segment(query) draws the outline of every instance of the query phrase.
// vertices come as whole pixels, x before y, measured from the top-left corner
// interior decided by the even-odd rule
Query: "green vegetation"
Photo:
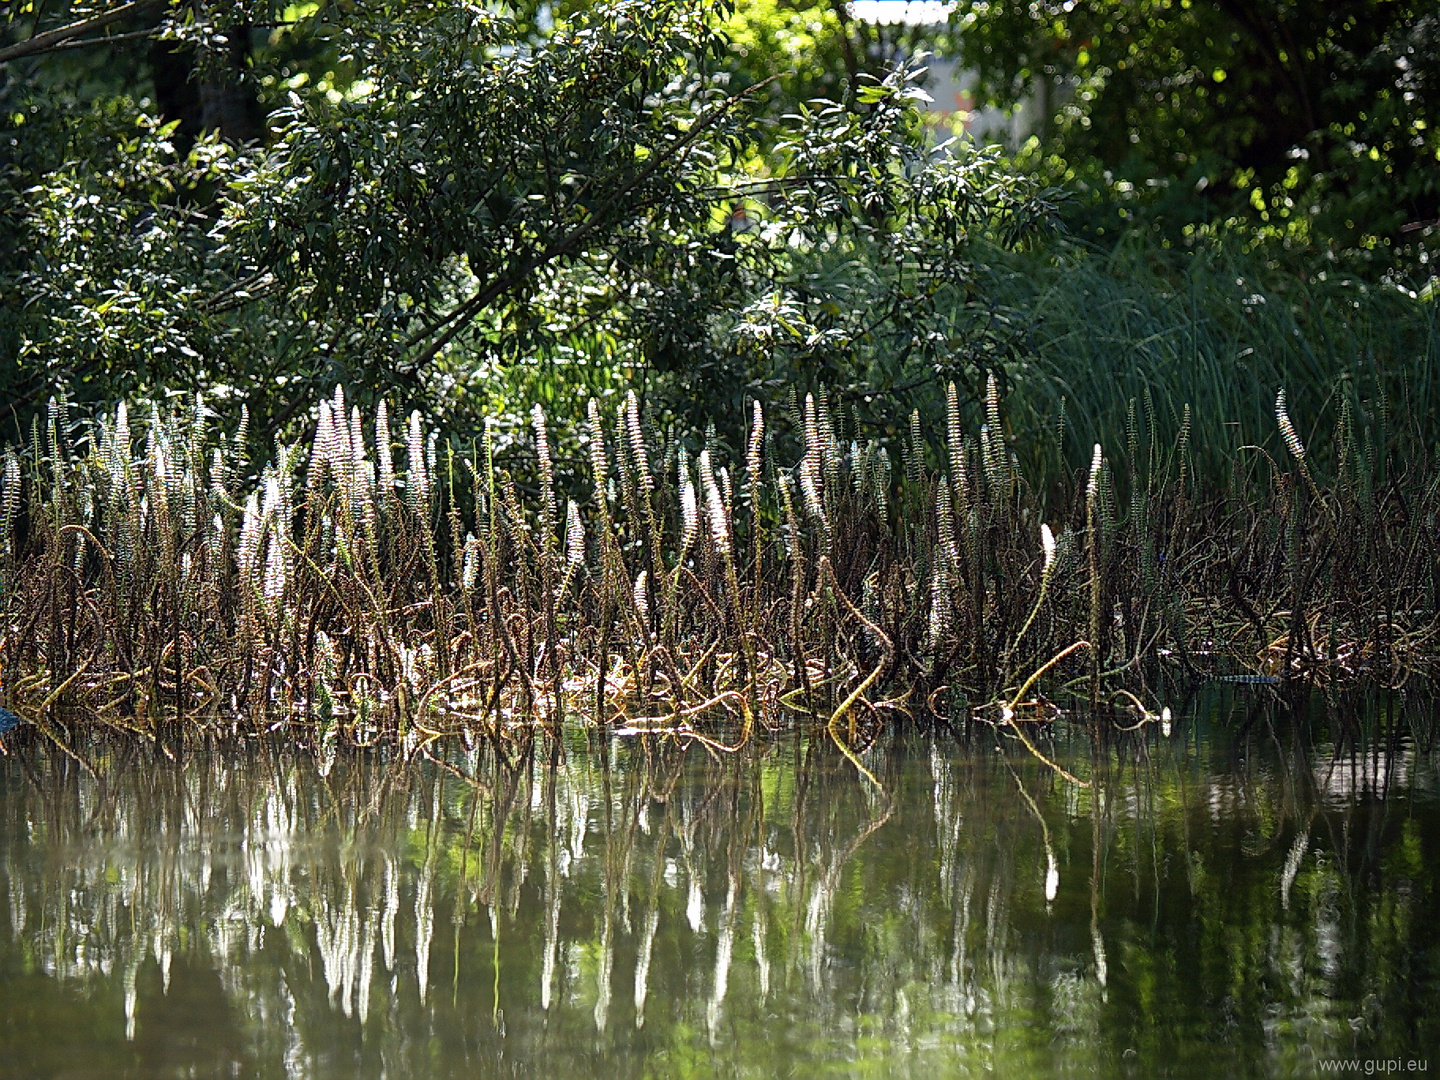
[[[1429,206],[1427,64],[1406,44],[1426,20],[1403,6],[1343,16],[1366,33],[1340,42],[1331,20],[1305,25],[1304,63],[1351,73],[1312,108],[1412,83],[1411,144],[1384,149],[1396,206],[1382,215],[1357,195],[1368,173],[1308,172],[1294,184],[1252,157],[1281,143],[1331,154],[1344,132],[1300,127],[1287,97],[1265,131],[1256,103],[1286,71],[1245,64],[1250,38],[1218,39],[1221,14],[1151,12],[1122,70],[1114,11],[1051,12],[1055,62],[1034,60],[1032,16],[965,6],[947,31],[864,28],[838,4],[647,1],[392,6],[370,1],[297,5],[15,6],[5,25],[4,265],[0,265],[0,384],[7,402],[0,644],[10,700],[32,718],[80,712],[159,737],[171,726],[290,721],[321,739],[588,718],[678,725],[728,715],[741,733],[800,714],[839,733],[902,715],[1019,708],[1031,689],[1101,702],[1142,689],[1152,662],[1200,673],[1400,678],[1432,656],[1437,320],[1423,247],[1388,246],[1380,280],[1361,259]],[[1013,162],[963,141],[937,147],[921,109],[923,45],[981,51],[991,92],[1075,79],[1077,119]],[[1208,164],[1223,159],[1210,188],[1252,180],[1313,200],[1300,228],[1270,205],[1161,220],[1171,173]],[[1221,93],[1151,110],[1130,100],[1172,65],[1188,80],[1206,62],[1233,66]],[[1147,226],[1098,247],[1097,211],[1129,224],[1140,159],[1160,168]],[[1040,177],[1112,171],[1105,199],[1072,209]],[[1122,164],[1105,109],[1145,132]],[[1256,13],[1299,34],[1298,14]],[[1256,124],[1220,124],[1237,108]]]
[[[1260,0],[1250,3],[1107,0],[1081,4],[1051,0],[1023,5],[960,0],[951,21],[963,60],[978,70],[983,97],[1011,106],[1027,93],[1037,96],[1037,150],[1055,171],[1104,196],[1092,203],[1091,229],[1116,235],[1139,217],[1160,223],[1174,237],[1230,218],[1260,232],[1329,253],[1367,252],[1380,266],[1394,265],[1403,278],[1432,276],[1440,218],[1440,65],[1434,45],[1440,26],[1433,4],[1368,0]]]
[[[1042,435],[1063,413],[1068,433],[1063,460],[1034,457],[1036,477],[1058,477],[1084,465],[1091,446],[1124,432],[1131,401],[1153,400],[1162,438],[1174,440],[1188,407],[1194,468],[1207,486],[1227,487],[1241,447],[1260,438],[1274,418],[1274,387],[1284,386],[1313,453],[1332,467],[1338,445],[1326,437],[1347,410],[1357,431],[1368,432],[1374,461],[1422,467],[1432,459],[1440,409],[1435,377],[1440,368],[1440,307],[1334,267],[1318,270],[1296,259],[1210,241],[1186,250],[1161,247],[1136,234],[1110,250],[1052,244],[1042,257],[993,255],[984,291],[1023,333],[1006,368],[1009,378],[1008,412],[1021,455],[1043,455],[1052,443]],[[928,413],[939,416],[940,402],[934,401]]]
[[[868,26],[841,0],[17,0],[0,15],[0,981],[1,1059],[30,1074],[403,1075],[669,1075],[1257,1074],[1394,1058],[1434,1045],[1436,731],[1424,682],[1440,662],[1440,307],[1436,301],[1436,13],[1406,1],[967,3],[941,28]],[[980,148],[926,108],[928,49],[977,69],[980,95],[1034,121],[1021,146]]]
[[[863,80],[854,108],[814,101],[781,123],[768,111],[763,79],[732,90],[722,23],[732,5],[619,1],[578,6],[544,31],[512,9],[421,4],[401,20],[382,5],[304,8],[249,59],[269,112],[264,143],[223,142],[224,127],[185,148],[177,125],[127,93],[58,103],[40,78],[11,85],[17,164],[4,181],[19,212],[3,316],[10,362],[0,377],[21,431],[60,387],[79,405],[202,390],[247,403],[260,448],[305,426],[300,411],[339,382],[372,407],[382,393],[458,432],[477,433],[482,416],[506,405],[521,424],[532,394],[563,411],[579,412],[590,391],[635,389],[699,433],[705,412],[789,385],[851,384],[885,390],[941,368],[980,386],[992,347],[968,252],[979,236],[1013,247],[1047,227],[1054,207],[1048,194],[973,147],[935,155],[919,117],[914,67]],[[955,294],[973,301],[961,319],[941,319]]]
[[[163,740],[193,731],[282,724],[314,744],[474,729],[502,738],[517,727],[559,730],[571,717],[744,743],[755,729],[803,718],[849,746],[865,727],[916,714],[1043,718],[1071,697],[1155,714],[1137,695],[1158,660],[1195,674],[1398,678],[1429,666],[1437,623],[1434,529],[1440,496],[1433,465],[1395,475],[1345,401],[1327,467],[1310,453],[1280,392],[1275,452],[1246,447],[1229,494],[1213,495],[1194,482],[1188,421],[1173,444],[1156,441],[1150,402],[1133,407],[1124,448],[1095,449],[1088,473],[1048,500],[1018,471],[993,379],[979,431],[966,425],[953,387],[944,443],[928,447],[916,412],[900,468],[877,441],[858,441],[854,417],[808,395],[787,418],[756,407],[744,457],[659,439],[632,394],[611,411],[590,402],[585,451],[568,494],[559,489],[544,410],[532,412],[535,455],[442,442],[415,411],[397,435],[383,402],[371,418],[336,391],[306,444],[281,444],[248,497],[239,490],[244,432],[218,433],[203,403],[133,424],[123,406],[68,445],[62,405],[24,463],[9,450],[1,495],[4,581],[0,650],[14,711],[35,720],[77,714]],[[775,428],[788,425],[805,450],[797,463],[777,459]],[[945,464],[938,474],[925,465],[934,449]]]

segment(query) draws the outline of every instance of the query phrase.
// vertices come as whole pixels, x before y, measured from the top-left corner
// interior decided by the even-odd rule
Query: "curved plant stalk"
[[[828,556],[822,556],[819,565],[820,576],[829,578],[835,595],[850,614],[879,639],[884,649],[884,654],[880,662],[860,684],[856,686],[833,712],[827,725],[827,730],[832,739],[861,774],[880,791],[884,792],[883,786],[863,764],[850,746],[856,736],[853,720],[848,731],[848,740],[841,740],[839,728],[840,720],[847,716],[855,704],[888,667],[894,655],[894,647],[889,635],[867,618],[850,600],[841,587]]]
[[[1102,587],[1098,499],[1103,459],[1101,444],[1095,443],[1090,475],[1086,490],[1086,528],[1090,575],[1090,624],[1089,633],[1091,653],[1091,715],[1098,711],[1101,657],[1099,653],[1101,640],[1103,591]]]
[[[1026,620],[1007,648],[1000,666],[1002,677],[1008,677],[1009,662],[1015,650],[1030,628],[1042,607],[1047,596],[1050,582],[1055,567],[1056,545],[1052,532],[1047,523],[1040,526],[1043,559],[1039,594]]]

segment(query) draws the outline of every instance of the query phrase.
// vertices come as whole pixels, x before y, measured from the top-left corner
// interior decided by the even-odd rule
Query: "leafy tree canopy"
[[[1179,225],[1235,214],[1264,229],[1334,248],[1398,249],[1434,232],[1440,213],[1440,12],[1429,0],[1109,0],[1080,4],[1050,0],[1021,4],[959,0],[951,23],[965,60],[979,72],[982,90],[991,101],[1014,106],[1025,94],[1038,94],[1044,120],[1039,143],[1077,178],[1108,187],[1123,203],[1151,201]]]
[[[5,197],[18,212],[3,314],[9,361],[1,375],[18,415],[63,385],[82,399],[200,388],[249,401],[262,430],[281,428],[333,381],[420,405],[460,426],[496,405],[508,370],[551,371],[551,392],[585,392],[608,379],[641,384],[692,424],[701,414],[739,421],[741,400],[832,382],[885,427],[904,415],[908,391],[951,375],[971,384],[1009,348],[1008,332],[985,303],[966,253],[977,235],[1017,244],[1049,218],[1052,197],[965,147],[934,150],[919,119],[913,67],[876,77],[856,67],[848,102],[800,102],[778,128],[767,108],[768,74],[736,63],[734,6],[722,0],[618,0],[547,7],[340,0],[316,5],[218,5],[201,21],[191,6],[148,5],[106,31],[135,33],[147,51],[113,87],[51,51],[6,64],[5,108],[15,119],[5,157]],[[186,85],[199,88],[200,122],[164,110],[161,60],[184,49],[194,65]],[[41,15],[11,37],[22,43],[45,31]],[[62,28],[88,16],[78,8],[61,12]],[[250,105],[259,106],[259,138],[250,140]]]

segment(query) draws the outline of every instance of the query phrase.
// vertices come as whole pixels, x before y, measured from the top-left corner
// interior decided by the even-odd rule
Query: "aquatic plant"
[[[1433,452],[1435,427],[1440,415],[1435,376],[1440,360],[1440,313],[1437,307],[1329,265],[1308,263],[1301,257],[1227,241],[1202,241],[1170,249],[1139,231],[1113,249],[1102,252],[1063,242],[1026,255],[989,252],[987,293],[1023,332],[1018,356],[1007,364],[1007,419],[1028,476],[1048,478],[1062,461],[1075,470],[1088,463],[1092,444],[1101,440],[1111,458],[1119,458],[1118,434],[1130,419],[1132,402],[1145,407],[1134,419],[1173,443],[1189,405],[1193,473],[1215,488],[1227,485],[1237,448],[1260,434],[1273,419],[1276,389],[1286,387],[1299,432],[1315,441],[1310,448],[1319,469],[1333,468],[1338,445],[1328,437],[1348,408],[1362,433],[1369,426],[1374,454],[1398,461],[1426,460]],[[1073,435],[1061,446],[1042,434],[1059,420]],[[921,413],[938,422],[944,402],[932,391]]]
[[[1112,702],[1144,721],[1146,682],[1162,675],[1401,679],[1431,662],[1436,625],[1437,475],[1392,473],[1347,410],[1338,426],[1331,477],[1305,448],[1282,391],[1275,412],[1288,464],[1258,447],[1243,448],[1224,493],[1196,486],[1186,423],[1174,444],[1156,445],[1147,402],[1133,403],[1124,447],[1095,447],[1089,470],[1054,491],[1022,476],[993,379],[978,432],[968,432],[953,391],[942,446],[929,446],[917,418],[900,473],[851,415],[820,393],[771,416],[755,402],[742,460],[731,464],[717,441],[692,453],[649,427],[633,394],[608,418],[593,402],[585,426],[589,457],[557,467],[549,418],[536,406],[529,446],[455,446],[413,414],[397,433],[384,403],[368,418],[339,389],[318,404],[309,445],[278,444],[257,470],[244,460],[245,412],[225,432],[201,399],[133,419],[127,406],[74,425],[60,399],[24,448],[7,448],[0,476],[0,649],[11,710],[42,725],[97,721],[165,744],[195,729],[227,731],[283,726],[312,743],[431,739],[462,729],[494,738],[575,721],[671,733],[724,749],[790,722],[826,726],[848,749],[890,723],[1042,720],[1087,699],[1093,716]],[[777,429],[804,447],[798,463],[776,461]]]

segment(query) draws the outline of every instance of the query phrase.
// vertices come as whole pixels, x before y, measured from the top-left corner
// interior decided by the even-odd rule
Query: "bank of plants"
[[[1332,437],[1342,398],[1350,397],[1351,422],[1371,429],[1375,455],[1383,452],[1396,462],[1423,461],[1440,414],[1433,377],[1440,360],[1440,307],[1394,287],[1377,284],[1310,255],[1271,244],[1247,250],[1247,235],[1237,231],[1185,247],[1168,245],[1152,231],[1137,231],[1112,249],[1103,251],[1070,236],[1019,256],[995,250],[986,255],[985,293],[1008,316],[1015,335],[1013,352],[999,368],[1008,376],[1007,415],[1031,476],[1084,465],[1092,445],[1124,430],[1130,401],[1151,395],[1161,437],[1174,441],[1187,404],[1191,410],[1192,465],[1202,484],[1225,486],[1239,448],[1272,429],[1276,388],[1284,386],[1311,453],[1328,475],[1338,466],[1334,455],[1345,445]],[[1063,411],[1072,428],[1065,463],[1041,457],[1056,445],[1034,436]],[[935,390],[920,407],[926,416],[943,416],[943,393]]]
[[[367,416],[337,387],[304,442],[279,445],[255,475],[246,475],[244,413],[227,428],[200,400],[134,417],[125,406],[78,426],[57,401],[26,447],[5,451],[0,655],[9,707],[63,741],[67,723],[102,723],[163,744],[186,733],[282,729],[313,744],[432,739],[453,732],[500,741],[576,723],[704,741],[718,750],[793,725],[824,726],[848,750],[883,726],[984,721],[1024,727],[1068,712],[1090,723],[1151,721],[1155,679],[1400,680],[1431,663],[1436,625],[1437,477],[1429,466],[1387,474],[1372,432],[1343,401],[1324,472],[1279,392],[1272,445],[1243,447],[1223,493],[1195,481],[1187,416],[1175,441],[1152,439],[1154,404],[1136,400],[1122,441],[1094,446],[1088,467],[1043,490],[1020,472],[994,380],[973,421],[952,387],[945,431],[930,436],[916,415],[900,455],[855,437],[852,418],[823,392],[768,410],[753,403],[743,454],[660,438],[633,394],[591,405],[579,428],[584,460],[556,460],[553,418],[536,406],[527,443],[458,445],[424,426],[420,413],[393,422],[384,403]]]

